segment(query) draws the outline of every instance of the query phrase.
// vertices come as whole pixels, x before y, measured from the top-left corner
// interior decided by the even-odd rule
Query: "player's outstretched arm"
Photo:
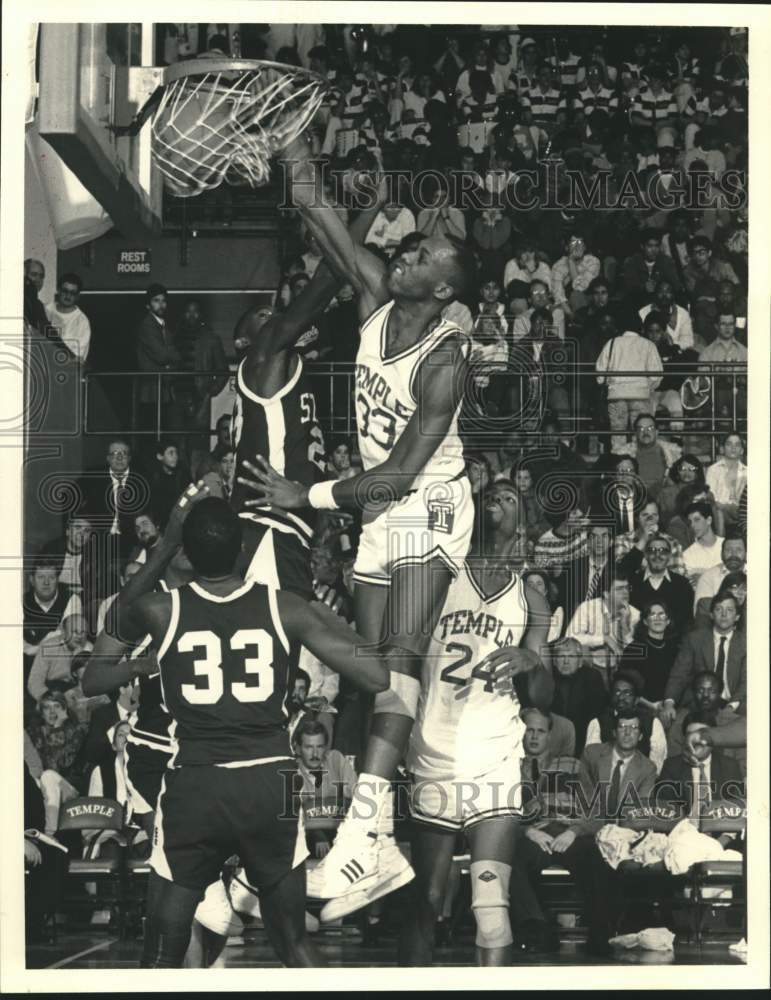
[[[88,697],[112,691],[146,669],[147,664],[136,661],[121,663],[122,658],[147,634],[162,634],[168,621],[169,599],[167,595],[152,593],[181,544],[183,523],[193,504],[209,494],[208,487],[200,481],[187,487],[173,508],[161,540],[151,551],[147,561],[140,571],[129,580],[108,612],[103,633],[99,635],[82,680],[83,691]]]
[[[259,372],[270,358],[291,348],[301,334],[307,330],[329,304],[341,286],[341,280],[326,264],[322,262],[308,285],[284,313],[272,315],[261,327],[256,320],[261,307],[252,308],[240,318],[236,327],[235,339],[244,338],[250,342],[247,357],[247,378]]]
[[[386,283],[387,268],[384,262],[356,242],[325,192],[314,163],[310,160],[307,140],[300,136],[284,150],[281,157],[285,167],[285,176],[288,182],[291,202],[300,212],[305,223],[318,242],[327,261],[342,279],[352,284],[358,296],[360,317],[366,318],[389,298]]]
[[[418,371],[414,389],[417,407],[385,462],[346,480],[322,483],[310,488],[286,479],[269,466],[263,456],[257,456],[254,464],[244,462],[244,467],[254,475],[253,481],[240,475],[238,481],[255,493],[256,498],[245,503],[246,507],[260,506],[268,502],[284,509],[297,509],[310,506],[320,509],[361,508],[369,505],[390,503],[402,498],[412,487],[415,480],[447,435],[460,402],[467,375],[467,368],[461,335],[456,338],[448,338],[426,357]]]
[[[140,639],[148,634],[149,622],[155,619],[162,609],[153,607],[149,616],[141,604],[148,599],[168,605],[170,599],[164,594],[151,594],[132,605],[128,612],[123,615],[120,624],[125,637],[119,638],[104,631],[98,635],[81,681],[83,691],[87,698],[115,691],[136,677],[157,672],[157,661],[153,653],[130,660],[127,656]]]
[[[390,672],[381,656],[371,651],[373,647],[354,631],[336,614],[319,602],[307,603],[298,596],[281,590],[278,594],[278,608],[282,624],[289,640],[301,642],[315,656],[328,667],[351,681],[355,686],[367,692],[376,693],[388,690]]]

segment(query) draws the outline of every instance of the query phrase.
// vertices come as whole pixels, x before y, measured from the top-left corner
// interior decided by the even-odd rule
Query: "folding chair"
[[[100,901],[114,905],[117,912],[119,937],[123,937],[124,917],[124,858],[125,840],[123,836],[124,822],[124,807],[116,800],[98,797],[78,797],[62,804],[59,815],[58,832],[79,831],[114,831],[121,848],[120,857],[70,858],[67,879],[81,883],[92,882],[104,887],[106,894]],[[71,906],[86,905],[91,909],[95,903],[94,897],[64,897]]]

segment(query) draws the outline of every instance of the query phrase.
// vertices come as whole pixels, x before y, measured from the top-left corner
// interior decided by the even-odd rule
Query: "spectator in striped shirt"
[[[729,109],[727,103],[726,91],[722,84],[713,84],[709,93],[700,99],[692,97],[685,106],[683,113],[688,120],[684,130],[685,147],[687,151],[693,148],[696,144],[700,128],[707,125],[720,131],[725,119],[729,116]]]
[[[556,54],[550,60],[562,89],[570,91],[583,84],[585,79],[585,70],[580,56],[572,52],[570,42],[564,35],[556,39]]]
[[[616,66],[607,63],[604,46],[600,43],[593,46],[587,58],[584,62],[590,65],[594,64],[599,66],[601,71],[603,87],[604,86],[610,89],[615,89],[618,78],[618,70]]]
[[[603,69],[598,63],[591,63],[586,71],[586,86],[579,90],[573,101],[573,105],[577,120],[588,120],[595,110],[602,110],[609,115],[614,114],[618,107],[618,96],[603,83]]]
[[[544,65],[538,70],[538,83],[528,91],[527,95],[523,95],[520,102],[523,113],[523,119],[529,124],[536,125],[550,136],[563,127],[566,121],[567,105],[564,93],[553,86],[553,76],[551,67]]]
[[[665,136],[673,140],[676,134],[678,109],[672,92],[665,88],[663,70],[658,65],[650,68],[650,78],[648,86],[641,89],[633,104],[631,118],[632,126],[647,128],[653,128],[660,143]]]
[[[648,48],[646,42],[640,38],[635,44],[633,50],[633,56],[631,60],[622,62],[620,69],[622,74],[629,74],[635,82],[638,86],[648,81],[645,74],[645,68],[648,58]]]

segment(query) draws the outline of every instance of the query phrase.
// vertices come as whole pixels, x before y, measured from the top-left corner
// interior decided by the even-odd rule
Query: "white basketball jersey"
[[[375,312],[362,326],[356,362],[355,400],[359,449],[364,470],[368,470],[384,462],[418,406],[412,391],[414,376],[423,360],[447,337],[461,332],[455,324],[443,321],[429,334],[412,347],[390,358],[385,358],[387,320],[394,304],[393,300]],[[436,443],[436,449],[426,465],[420,471],[414,485],[416,489],[430,482],[447,481],[461,474],[464,468],[463,449],[458,430],[459,405],[446,436]]]
[[[491,673],[479,666],[487,655],[504,646],[518,646],[527,626],[528,610],[521,577],[516,572],[498,593],[485,599],[466,562],[451,584],[423,666],[421,696],[408,754],[408,767],[416,776],[441,780],[481,777],[512,756],[521,756],[525,725],[519,718],[520,705],[516,696],[495,692]]]

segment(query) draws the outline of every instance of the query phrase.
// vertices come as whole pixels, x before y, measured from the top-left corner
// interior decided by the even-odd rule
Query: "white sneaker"
[[[375,900],[392,892],[411,881],[416,876],[409,862],[391,837],[379,840],[378,867],[374,880],[368,879],[367,884],[336,898],[331,899],[321,910],[320,919],[322,924],[339,919],[364,907]]]
[[[234,911],[239,914],[247,915],[257,920],[261,919],[261,913],[258,894],[246,881],[242,868],[236,874],[231,881],[229,889],[230,902]]]
[[[379,846],[377,835],[355,820],[347,820],[341,824],[332,848],[317,866],[307,871],[307,895],[313,898],[331,899],[360,888],[372,881],[377,874]]]

